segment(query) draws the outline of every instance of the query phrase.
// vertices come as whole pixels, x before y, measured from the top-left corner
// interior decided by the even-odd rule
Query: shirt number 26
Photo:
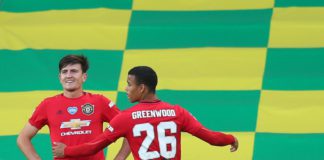
[[[148,151],[148,150],[156,135],[154,133],[154,126],[149,123],[144,123],[135,125],[133,129],[133,133],[134,137],[138,137],[141,136],[141,132],[144,131],[148,134],[147,135],[143,141],[140,148],[138,152],[140,158],[143,159],[153,159],[158,158],[161,156],[165,158],[174,158],[176,153],[176,145],[177,145],[175,136],[167,136],[166,137],[165,132],[168,128],[172,134],[177,132],[177,126],[173,121],[169,121],[167,122],[161,122],[157,125],[159,148],[160,148],[160,152],[156,151]],[[171,149],[169,152],[167,149],[167,144],[171,144]]]

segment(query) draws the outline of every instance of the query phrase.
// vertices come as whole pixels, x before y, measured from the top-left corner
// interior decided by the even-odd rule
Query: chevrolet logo
[[[61,126],[59,127],[62,128],[69,128],[73,130],[77,129],[81,129],[81,127],[89,126],[91,121],[92,120],[82,120],[82,121],[79,119],[72,119],[68,122],[62,122]]]

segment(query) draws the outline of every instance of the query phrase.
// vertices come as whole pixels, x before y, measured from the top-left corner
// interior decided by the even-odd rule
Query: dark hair
[[[135,77],[136,82],[139,86],[139,84],[143,84],[147,86],[149,90],[149,92],[155,93],[157,84],[158,81],[156,72],[151,68],[147,66],[137,66],[129,70],[128,75],[134,75]]]
[[[82,72],[85,73],[86,73],[89,67],[89,63],[87,59],[88,58],[83,55],[67,55],[65,56],[60,60],[59,65],[59,71],[62,71],[60,70],[68,65],[73,64],[80,64],[82,69]]]

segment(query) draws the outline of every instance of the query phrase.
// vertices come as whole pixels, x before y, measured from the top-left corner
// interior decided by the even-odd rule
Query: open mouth
[[[71,80],[66,80],[65,83],[73,83],[75,81]]]

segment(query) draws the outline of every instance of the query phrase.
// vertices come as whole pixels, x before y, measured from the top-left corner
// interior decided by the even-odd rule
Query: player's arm
[[[235,151],[238,149],[238,141],[233,135],[227,134],[226,134],[219,132],[212,131],[204,127],[203,127],[199,129],[193,135],[199,138],[204,141],[209,143],[211,145],[218,146],[222,146],[231,145],[231,147],[230,151],[234,152]]]
[[[124,138],[122,146],[118,153],[114,159],[115,160],[123,160],[127,159],[127,158],[131,152],[131,150],[128,142],[126,138]]]
[[[116,104],[112,102],[112,101],[107,98],[103,96],[103,103],[109,105],[103,105],[105,106],[103,114],[104,121],[109,122],[116,116],[120,113],[120,111],[116,105]],[[117,160],[126,160],[129,155],[131,151],[128,143],[126,139],[124,139],[123,143],[118,153],[114,159]]]
[[[113,142],[105,137],[104,133],[102,134],[93,140],[89,142],[74,146],[66,146],[65,144],[58,142],[54,142],[54,144],[52,148],[53,156],[57,158],[68,157],[79,157],[92,155],[98,152],[109,145],[109,144]]]
[[[202,140],[214,146],[222,146],[231,145],[231,149],[230,149],[232,152],[237,150],[238,146],[238,141],[234,136],[229,134],[225,134],[221,132],[217,132],[210,130],[206,128],[194,117],[187,111],[185,110],[183,110],[183,123],[184,121],[183,130],[187,132],[188,132]]]
[[[28,122],[22,130],[19,135],[17,139],[17,144],[21,151],[23,152],[27,159],[32,160],[36,160],[41,159],[39,155],[36,152],[36,151],[33,146],[31,142],[31,140],[37,133],[39,129],[33,126]]]
[[[89,142],[80,145],[72,146],[67,146],[63,143],[55,142],[52,149],[54,157],[60,158],[63,157],[76,157],[93,155],[94,154],[106,147],[110,144],[115,141],[120,137],[124,135],[125,131],[125,128],[123,128],[124,125],[115,125],[122,121],[122,116],[119,116],[122,114],[120,114],[114,118],[111,122],[110,125],[103,133],[93,140]],[[116,126],[116,128],[111,127]]]

